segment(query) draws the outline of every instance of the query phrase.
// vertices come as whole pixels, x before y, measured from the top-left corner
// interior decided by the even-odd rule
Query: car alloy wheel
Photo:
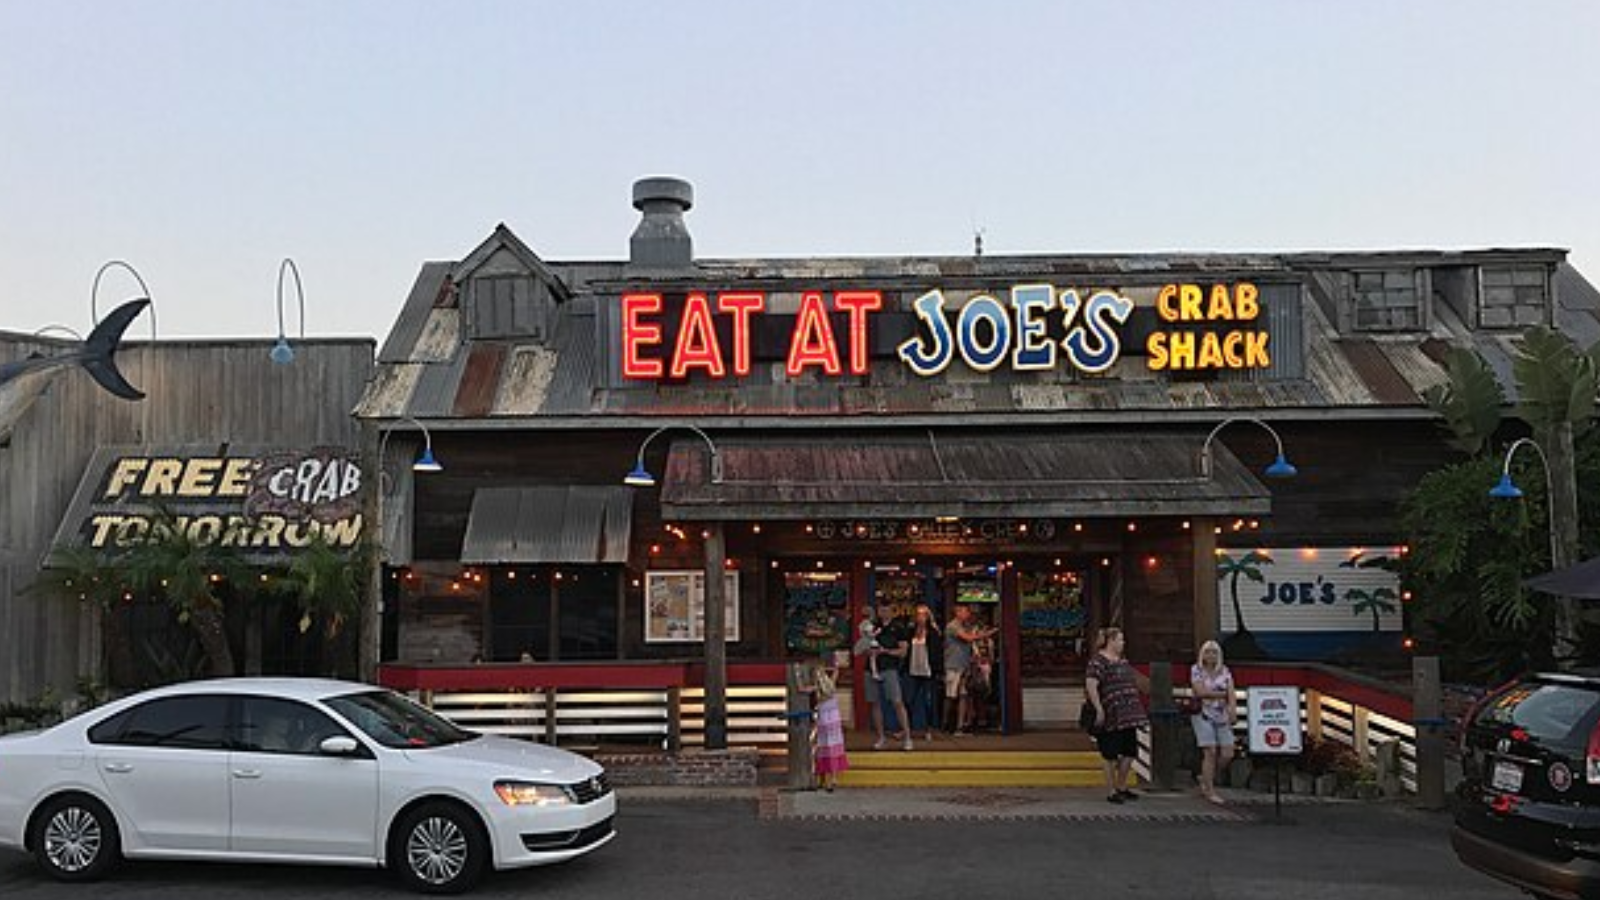
[[[433,886],[445,885],[459,878],[468,861],[468,839],[459,825],[451,818],[435,816],[421,821],[412,828],[407,840],[406,851],[408,864],[417,878]]]
[[[51,801],[38,815],[30,843],[38,862],[55,878],[65,881],[90,881],[102,875],[114,861],[118,852],[119,838],[115,823],[104,806],[89,797],[67,796]]]
[[[413,809],[397,824],[391,844],[390,863],[412,889],[431,894],[452,894],[466,891],[477,882],[489,859],[489,845],[480,823],[470,811],[456,803],[445,801],[433,801]]]

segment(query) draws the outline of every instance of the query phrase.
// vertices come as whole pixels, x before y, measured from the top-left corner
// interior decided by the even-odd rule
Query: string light
[[[1081,533],[1084,529],[1083,523],[1079,522],[1075,522],[1073,526],[1073,531]]]
[[[805,525],[805,531],[808,535],[814,532],[814,526],[809,523]]]
[[[1184,520],[1182,523],[1182,528],[1185,530],[1191,530],[1191,522],[1188,520]]]
[[[1127,523],[1127,531],[1132,532],[1137,532],[1137,524],[1131,521]]]
[[[757,524],[752,525],[752,533],[757,534],[762,534],[762,527],[759,523],[755,523]]]

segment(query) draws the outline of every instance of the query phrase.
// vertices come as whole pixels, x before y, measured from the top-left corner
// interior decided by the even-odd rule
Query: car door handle
[[[259,779],[262,774],[260,770],[252,769],[237,769],[232,772],[235,778],[244,779]]]
[[[125,763],[106,763],[103,768],[107,773],[116,774],[124,774],[131,773],[134,769],[133,765]]]

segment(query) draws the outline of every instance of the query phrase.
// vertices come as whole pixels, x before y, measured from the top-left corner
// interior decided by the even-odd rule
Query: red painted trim
[[[502,690],[553,688],[661,689],[703,685],[704,667],[701,663],[672,662],[668,663],[641,663],[491,664],[460,666],[425,666],[386,664],[379,667],[378,684],[401,691]],[[736,663],[728,665],[728,683],[732,685],[782,685],[786,683],[785,663]]]

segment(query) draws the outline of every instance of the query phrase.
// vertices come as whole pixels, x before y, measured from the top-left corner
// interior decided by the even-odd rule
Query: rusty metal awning
[[[733,437],[716,440],[724,474],[720,482],[710,482],[707,445],[698,441],[675,441],[669,453],[662,490],[663,516],[688,521],[848,518],[1178,516],[1227,516],[1267,514],[1271,496],[1261,482],[1219,441],[1212,444],[1213,464],[1210,477],[1201,475],[1200,454],[1205,435],[1163,433],[1074,431],[1069,433],[911,433],[794,437]]]
[[[467,564],[538,563],[626,563],[631,529],[632,493],[630,488],[603,486],[535,486],[479,489],[474,493],[461,559]]]

